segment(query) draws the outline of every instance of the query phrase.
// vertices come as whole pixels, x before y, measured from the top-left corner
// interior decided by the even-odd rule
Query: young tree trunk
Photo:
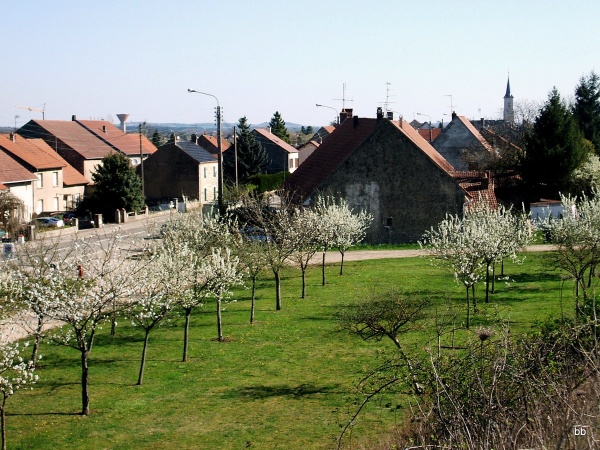
[[[222,322],[221,299],[220,295],[216,297],[217,309],[217,317],[218,337],[218,341],[222,342],[223,341]]]
[[[275,271],[274,271],[276,286],[276,310],[281,310],[282,308],[281,290],[281,286],[280,275],[279,270]]]
[[[140,368],[137,384],[138,386],[142,385],[143,380],[143,376],[145,365],[147,348],[149,337],[150,332],[150,328],[145,329],[145,335],[142,353]]]
[[[301,264],[302,278],[302,291],[301,298],[304,299],[305,299],[306,291],[306,266],[302,265]]]
[[[113,299],[112,305],[111,324],[111,336],[115,336],[116,332],[117,321],[116,300],[117,299]]]
[[[35,368],[37,363],[39,348],[41,339],[41,335],[43,326],[43,322],[42,318],[38,315],[38,321],[35,333],[35,337],[32,350],[32,355],[31,359],[33,363],[33,367]]]
[[[2,438],[2,450],[6,450],[6,439],[5,418],[5,410],[6,396],[4,396],[2,402],[2,404],[0,408],[0,425]]]
[[[490,280],[490,264],[486,264],[486,286],[485,303],[489,303]]]
[[[322,286],[325,286],[326,284],[325,267],[325,263],[326,251],[323,251],[322,258]]]
[[[253,275],[252,278],[251,299],[251,307],[250,324],[254,324],[255,310],[255,293],[256,287],[255,289],[256,281],[256,275]]]
[[[466,328],[469,329],[470,327],[470,306],[469,291],[470,287],[466,287],[466,300],[467,307],[466,324]]]
[[[184,308],[185,313],[184,336],[184,344],[182,362],[186,362],[187,360],[188,351],[189,337],[189,326],[192,309],[193,308]]]
[[[344,275],[343,274],[344,259],[345,253],[340,250],[341,256],[340,272],[340,276]]]
[[[474,283],[471,287],[472,291],[473,310],[474,313],[477,313],[478,311],[476,296],[475,288],[475,284]]]
[[[81,414],[87,416],[90,412],[89,385],[89,369],[88,364],[89,352],[85,349],[81,351],[81,366],[82,372],[81,381],[82,403],[82,410]]]
[[[495,260],[492,264],[492,286],[491,293],[493,294],[497,293],[495,291]]]

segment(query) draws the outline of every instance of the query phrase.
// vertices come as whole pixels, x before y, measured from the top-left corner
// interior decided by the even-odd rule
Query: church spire
[[[506,90],[506,94],[505,94],[504,98],[512,98],[513,96],[511,95],[510,88],[510,78],[508,77]]]
[[[508,76],[506,91],[504,98],[504,105],[503,118],[506,125],[511,126],[514,124],[514,113],[513,96],[510,90],[510,79]]]

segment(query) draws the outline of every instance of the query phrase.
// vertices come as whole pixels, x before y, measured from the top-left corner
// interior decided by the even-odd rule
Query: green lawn
[[[74,350],[47,344],[42,347],[43,358],[38,371],[40,380],[33,390],[17,392],[7,403],[7,448],[34,449],[168,448],[211,449],[328,449],[335,448],[336,438],[354,410],[353,401],[357,399],[356,383],[376,362],[376,349],[391,348],[388,342],[365,342],[336,329],[336,312],[342,305],[365,298],[375,292],[395,288],[431,296],[438,305],[449,302],[464,306],[464,290],[454,284],[451,273],[434,267],[424,258],[346,262],[343,277],[338,276],[338,266],[328,266],[328,285],[322,287],[320,267],[309,269],[307,298],[302,301],[300,271],[289,269],[284,273],[282,285],[283,310],[276,313],[273,284],[268,271],[259,282],[256,323],[249,326],[249,289],[236,292],[237,302],[226,305],[223,317],[225,343],[217,343],[216,317],[213,304],[208,304],[193,316],[188,363],[180,362],[182,350],[182,318],[175,317],[151,334],[143,386],[136,386],[143,332],[125,323],[120,323],[116,337],[109,336],[110,326],[105,326],[98,337],[90,359],[91,416],[80,417],[79,354]],[[505,272],[511,280],[498,283],[490,304],[481,303],[482,313],[474,318],[474,327],[491,324],[497,315],[511,322],[516,332],[528,329],[534,320],[561,313],[561,277],[544,260],[547,254],[528,254],[523,265],[506,264]],[[384,432],[400,420],[401,411],[394,414],[373,404],[359,418],[352,429],[352,442]],[[435,339],[434,334],[421,332],[407,337],[419,349]],[[571,285],[562,287],[564,311],[571,314]],[[483,284],[477,293],[481,302],[484,296]]]

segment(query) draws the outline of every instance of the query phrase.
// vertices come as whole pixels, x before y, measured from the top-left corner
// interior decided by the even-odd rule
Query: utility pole
[[[218,104],[216,108],[217,122],[218,162],[218,205],[219,213],[222,217],[225,214],[223,196],[223,157],[221,139],[221,109]]]
[[[217,127],[217,137],[218,159],[218,209],[220,215],[224,215],[225,211],[224,203],[223,198],[223,158],[221,140],[221,110],[218,99],[215,95],[208,93],[202,92],[188,88],[188,93],[196,93],[213,97],[217,103],[216,111]]]
[[[144,200],[145,198],[144,177],[143,153],[142,134],[142,125],[145,125],[145,121],[144,124],[139,124],[139,134],[140,154],[141,176],[142,196],[143,194]]]
[[[234,141],[234,157],[235,177],[235,183],[236,191],[238,188],[238,171],[237,150],[237,139],[236,126],[233,127]]]

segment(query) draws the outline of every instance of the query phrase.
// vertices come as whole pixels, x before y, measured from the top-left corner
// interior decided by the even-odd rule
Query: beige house
[[[33,194],[34,188],[35,175],[20,164],[7,153],[0,148],[0,191],[4,191],[8,190],[13,196],[19,199],[23,203],[23,207],[22,211],[15,211],[11,213],[17,215],[17,219],[22,222],[27,222],[31,219],[34,207],[34,198]]]
[[[53,150],[41,139],[27,139],[15,134],[9,135],[0,135],[0,148],[14,160],[29,171],[34,173],[35,181],[32,187],[32,212],[39,214],[43,212],[62,211],[74,209],[83,198],[85,187],[88,183],[84,176],[78,172]]]
[[[78,120],[74,115],[71,121],[49,120],[31,120],[18,130],[18,134],[29,139],[43,139],[49,147],[56,152],[87,179],[90,184],[93,182],[92,175],[103,158],[112,152],[122,153],[128,157],[134,166],[139,164],[141,159],[156,151],[156,147],[143,135],[135,134],[127,134],[107,121]]]

